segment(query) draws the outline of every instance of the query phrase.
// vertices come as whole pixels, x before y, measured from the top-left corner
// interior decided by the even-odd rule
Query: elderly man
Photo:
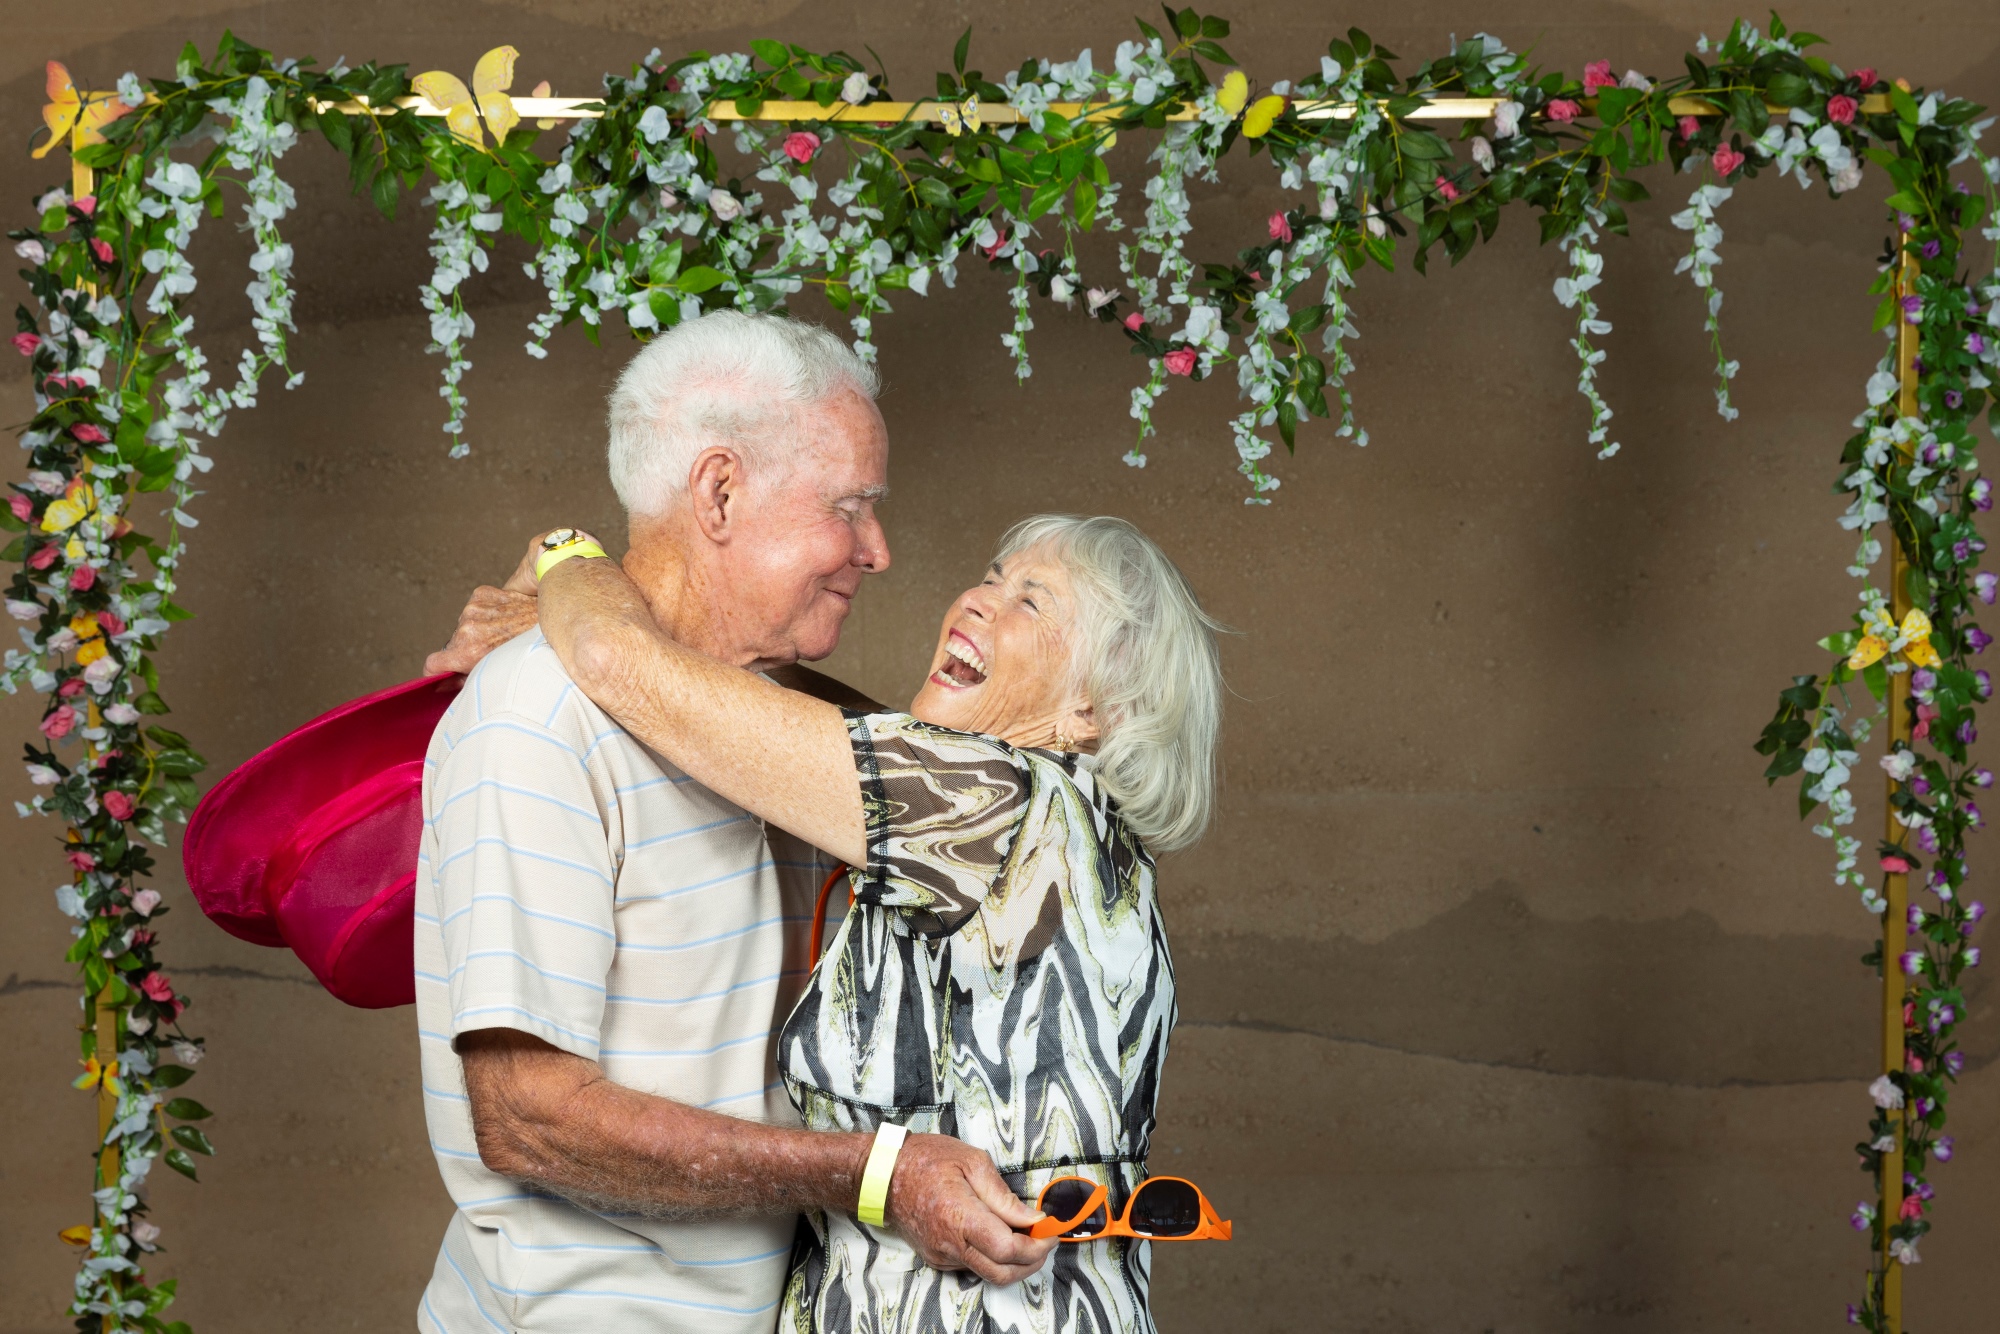
[[[434,736],[427,761],[415,940],[423,1081],[432,1148],[457,1206],[418,1313],[424,1331],[771,1331],[801,1211],[854,1209],[871,1136],[803,1131],[775,1073],[773,1033],[791,1009],[811,962],[805,927],[825,858],[697,785],[629,736],[574,688],[533,622],[532,582],[478,594],[434,670],[478,664]],[[776,318],[716,312],[658,337],[630,363],[610,400],[610,473],[631,525],[625,565],[663,629],[723,662],[774,674],[831,652],[862,578],[890,563],[874,504],[885,494],[887,443],[872,371],[825,330]],[[946,1136],[910,1139],[889,1183],[888,1218],[930,1263],[1009,1283],[1037,1269],[1047,1248],[1012,1231],[1039,1216],[1010,1193],[984,1154]]]

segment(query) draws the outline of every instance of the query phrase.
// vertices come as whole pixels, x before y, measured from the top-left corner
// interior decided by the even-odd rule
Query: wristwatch
[[[587,540],[579,530],[573,527],[563,527],[551,531],[542,538],[541,545],[544,552],[553,551],[561,547],[580,540]]]

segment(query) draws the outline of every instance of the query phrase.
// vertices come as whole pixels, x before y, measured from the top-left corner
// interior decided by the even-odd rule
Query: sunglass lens
[[[1040,1207],[1047,1216],[1066,1221],[1074,1218],[1084,1210],[1094,1189],[1092,1183],[1080,1179],[1066,1178],[1052,1182],[1040,1197]],[[1107,1227],[1106,1209],[1101,1204],[1091,1215],[1061,1235],[1073,1237],[1098,1235]]]
[[[1201,1219],[1198,1193],[1192,1185],[1175,1179],[1153,1178],[1143,1183],[1134,1197],[1130,1213],[1132,1230],[1145,1235],[1160,1237],[1190,1236],[1199,1226]]]

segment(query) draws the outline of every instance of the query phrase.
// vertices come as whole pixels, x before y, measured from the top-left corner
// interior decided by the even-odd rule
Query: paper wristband
[[[887,1196],[895,1164],[908,1132],[904,1126],[884,1124],[878,1128],[864,1171],[859,1191],[857,1216],[862,1223],[876,1227],[886,1226],[885,1211]]]
[[[537,558],[535,565],[535,576],[538,581],[544,577],[551,568],[565,560],[577,556],[601,558],[606,556],[605,551],[593,541],[578,540],[545,552]]]

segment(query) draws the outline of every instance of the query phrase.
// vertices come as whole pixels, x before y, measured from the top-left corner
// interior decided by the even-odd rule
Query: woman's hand
[[[530,542],[521,562],[502,587],[482,585],[474,589],[459,617],[454,633],[444,648],[427,656],[423,671],[427,676],[450,672],[469,673],[488,653],[535,626],[539,615],[534,563],[544,549],[541,543],[546,534],[537,534]]]
[[[1057,1240],[1033,1239],[1023,1233],[1044,1215],[1012,1194],[986,1152],[950,1136],[914,1133],[905,1141],[891,1179],[887,1202],[887,1221],[915,1249],[926,1264],[939,1269],[968,1269],[992,1284],[1007,1286],[1040,1271]]]

